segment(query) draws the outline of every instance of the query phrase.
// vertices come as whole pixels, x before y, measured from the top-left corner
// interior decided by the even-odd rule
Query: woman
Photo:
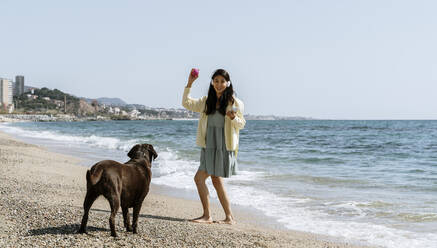
[[[200,113],[196,140],[196,144],[201,147],[200,164],[199,168],[194,178],[203,209],[203,215],[191,221],[201,223],[212,223],[209,205],[208,189],[205,183],[206,179],[211,176],[212,182],[225,213],[226,218],[218,223],[234,224],[235,220],[232,214],[229,201],[225,191],[222,178],[226,178],[236,174],[237,166],[236,156],[238,151],[239,137],[239,130],[244,128],[246,122],[243,116],[244,107],[243,102],[235,97],[229,73],[222,69],[218,69],[213,74],[208,93],[208,95],[198,99],[191,98],[190,95],[191,86],[198,77],[197,73],[191,73],[188,79],[188,83],[184,91],[182,105],[189,110]]]

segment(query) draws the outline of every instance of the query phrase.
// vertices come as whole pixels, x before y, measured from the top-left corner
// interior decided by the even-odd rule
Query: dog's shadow
[[[165,220],[172,221],[183,222],[188,220],[186,219],[178,218],[174,217],[162,216],[153,215],[143,214],[139,214],[139,218],[147,218],[152,219]],[[90,209],[93,211],[104,212],[109,213],[111,212],[107,210],[95,209]],[[131,213],[129,213],[131,221],[132,221],[132,211],[129,212]]]
[[[68,224],[70,225],[65,225],[53,227],[50,227],[34,229],[29,230],[29,236],[35,236],[49,234],[56,235],[67,234],[77,234],[78,230],[79,230],[80,224]],[[150,215],[144,214],[140,214],[138,218],[143,218],[163,220],[172,221],[183,222],[188,220],[186,219],[163,216]],[[109,231],[109,229],[105,228],[96,227],[87,225],[87,233],[98,231]],[[110,213],[111,212],[107,210],[95,209],[91,209],[91,211]],[[132,213],[130,213],[131,219],[132,222]],[[109,214],[108,217],[109,219]]]
[[[28,235],[31,236],[36,236],[48,234],[56,235],[67,234],[75,234],[78,232],[80,225],[78,224],[68,224],[70,225],[65,225],[53,227],[40,228],[36,229],[30,229]],[[88,232],[101,231],[109,231],[109,229],[91,226],[87,226],[87,230]]]

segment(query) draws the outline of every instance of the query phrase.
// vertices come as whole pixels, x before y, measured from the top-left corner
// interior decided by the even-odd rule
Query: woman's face
[[[222,76],[221,75],[217,75],[213,80],[213,86],[215,90],[218,95],[221,95],[227,87],[227,83],[226,79]]]

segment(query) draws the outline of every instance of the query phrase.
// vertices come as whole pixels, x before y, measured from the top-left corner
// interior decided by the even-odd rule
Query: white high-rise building
[[[13,83],[11,80],[5,79],[0,79],[0,102],[3,108],[4,107],[8,107],[8,106],[13,104]]]

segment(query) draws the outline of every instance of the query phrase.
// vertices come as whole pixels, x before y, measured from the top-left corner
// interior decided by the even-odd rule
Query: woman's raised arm
[[[191,111],[197,112],[201,112],[204,111],[205,104],[205,100],[206,96],[199,99],[191,98],[190,95],[191,87],[194,82],[198,77],[198,69],[196,73],[196,69],[192,69],[189,76],[187,85],[185,88],[182,101],[182,106]]]

